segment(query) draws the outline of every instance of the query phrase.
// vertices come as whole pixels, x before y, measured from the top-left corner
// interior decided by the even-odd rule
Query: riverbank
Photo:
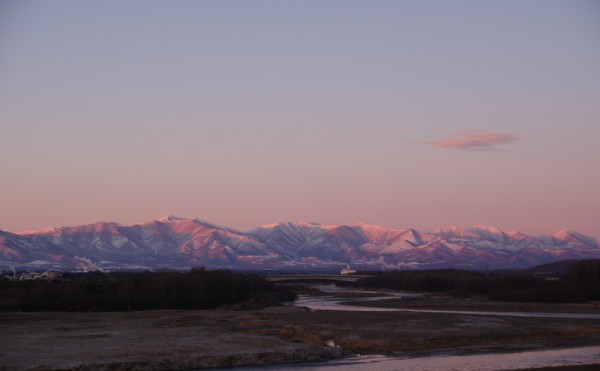
[[[270,320],[274,327],[286,325],[299,327],[316,339],[323,341],[332,340],[335,344],[356,354],[380,354],[411,357],[435,354],[478,354],[496,352],[515,352],[528,350],[593,345],[600,345],[600,319],[567,318],[534,318],[443,313],[397,312],[310,311],[292,314],[283,314]],[[277,329],[272,332],[277,335]]]
[[[68,312],[0,312],[0,367],[7,370],[58,369],[103,370],[192,369],[320,361],[338,358],[353,354],[379,354],[397,357],[420,357],[434,355],[454,355],[519,352],[528,350],[600,345],[600,320],[587,318],[529,318],[462,314],[458,313],[389,312],[337,310],[313,311],[302,307],[285,306],[251,310],[168,310],[125,312],[80,313]],[[498,311],[519,309],[490,302],[476,304],[456,300],[424,296],[410,299],[414,310],[419,306],[468,309],[484,309]],[[562,312],[570,308],[576,313],[594,311],[588,307],[552,306]],[[338,300],[360,297],[361,293],[337,293]],[[386,305],[398,304],[400,298],[395,298]],[[328,300],[321,295],[315,296],[316,300]],[[524,309],[539,311],[534,305]]]
[[[310,343],[294,342],[252,331],[250,325],[255,318],[277,316],[280,310],[291,316],[296,309],[289,307],[281,307],[248,312],[209,310],[200,311],[168,310],[132,312],[76,313],[60,312],[14,313],[0,313],[0,328],[3,334],[0,338],[0,370],[147,370],[152,369],[173,370],[320,361],[347,356],[345,350]]]
[[[0,315],[1,327],[3,335],[0,341],[0,365],[6,370],[57,369],[113,370],[182,369],[241,366],[301,362],[311,362],[337,358],[353,353],[368,354],[384,354],[407,357],[423,356],[434,354],[477,354],[600,344],[600,331],[598,321],[584,320],[505,318],[494,317],[396,312],[364,312],[310,311],[292,307],[279,307],[253,311],[155,311],[123,313],[4,313]],[[322,346],[328,342],[342,348]]]
[[[523,303],[490,301],[480,297],[475,297],[463,299],[453,297],[446,295],[441,295],[423,294],[425,295],[403,297],[399,298],[385,298],[363,302],[353,302],[347,304],[362,306],[372,306],[382,308],[407,309],[442,310],[498,312],[522,312],[586,314],[600,314],[600,302],[594,301],[579,303],[562,303],[558,304],[538,303]],[[368,294],[363,297],[372,297],[378,294]],[[336,297],[344,298],[348,296],[342,295]]]

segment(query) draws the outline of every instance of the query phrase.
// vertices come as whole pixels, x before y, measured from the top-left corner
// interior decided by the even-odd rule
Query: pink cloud
[[[498,146],[504,144],[516,141],[519,138],[515,135],[510,133],[492,133],[476,130],[469,130],[458,134],[453,137],[443,140],[438,141],[422,142],[425,144],[430,144],[440,148],[446,148],[468,150],[499,150]]]

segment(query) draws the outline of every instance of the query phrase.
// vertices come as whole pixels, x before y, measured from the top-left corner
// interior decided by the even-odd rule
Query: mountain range
[[[466,230],[453,226],[424,233],[411,229],[393,229],[367,224],[328,226],[312,223],[275,223],[244,232],[210,223],[199,219],[180,218],[169,215],[146,223],[127,226],[112,222],[101,222],[82,226],[53,228],[15,233],[0,230],[0,269],[114,270],[151,269],[182,269],[198,266],[239,270],[268,270],[289,271],[336,270],[349,264],[356,269],[412,269],[441,268],[492,269],[524,268],[560,260],[600,258],[600,245],[596,239],[566,229],[553,234],[533,237],[516,231],[506,232],[494,227],[480,225]]]

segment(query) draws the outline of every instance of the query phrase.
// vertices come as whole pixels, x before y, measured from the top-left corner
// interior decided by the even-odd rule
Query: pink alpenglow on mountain
[[[63,227],[17,233],[0,231],[0,269],[118,270],[123,269],[184,269],[196,266],[242,270],[338,270],[349,264],[359,269],[442,268],[492,269],[521,268],[562,260],[600,258],[600,245],[596,239],[568,230],[559,231],[551,235],[529,236],[517,231],[506,232],[494,227],[480,225],[466,230],[453,226],[425,233],[410,229],[400,230],[365,224],[333,226],[324,226],[314,223],[275,223],[244,232],[200,220],[167,216],[147,223],[127,226],[104,222],[74,227]]]

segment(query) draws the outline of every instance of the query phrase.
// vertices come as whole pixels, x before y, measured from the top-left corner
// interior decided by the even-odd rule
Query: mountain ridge
[[[71,227],[57,227],[17,233],[0,230],[0,269],[52,269],[71,270],[104,269],[108,270],[129,269],[177,269],[198,266],[213,268],[267,270],[282,270],[337,269],[349,264],[362,269],[456,268],[481,269],[491,267],[496,269],[521,268],[568,259],[600,258],[600,245],[595,238],[570,230],[561,230],[549,235],[532,236],[516,231],[506,232],[492,226],[478,225],[467,229],[451,226],[429,232],[421,232],[412,228],[398,229],[360,223],[349,225],[321,225],[317,223],[283,222],[264,225],[247,231],[241,231],[197,218],[183,218],[168,215],[145,223],[125,225],[114,222],[101,222]]]

